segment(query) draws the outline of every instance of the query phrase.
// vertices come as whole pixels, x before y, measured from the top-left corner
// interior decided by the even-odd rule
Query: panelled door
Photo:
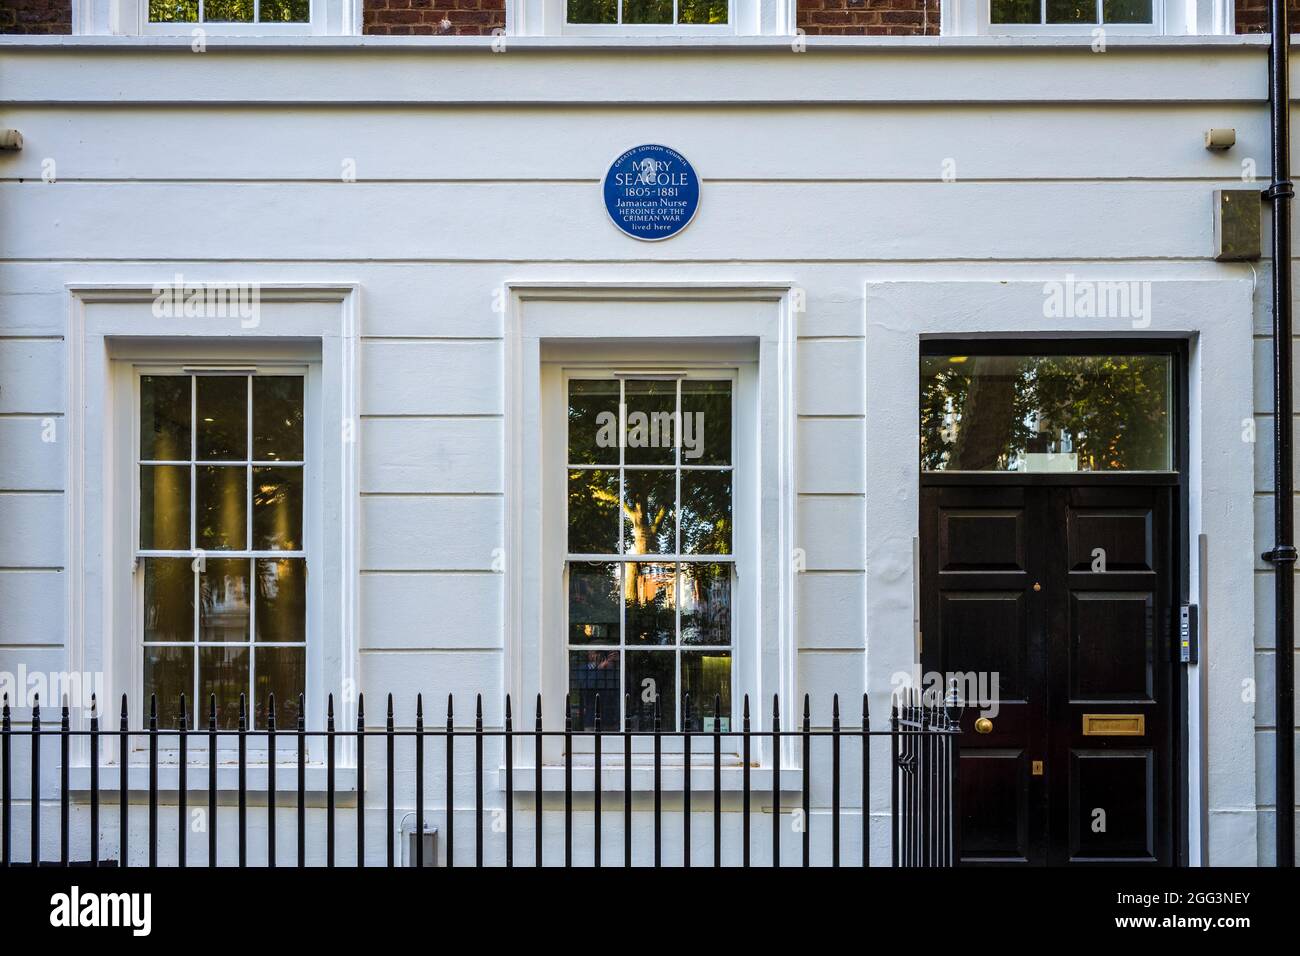
[[[957,679],[966,702],[960,762],[960,853],[965,864],[1044,865],[1087,863],[1170,864],[1173,846],[1172,641],[1176,593],[1176,482],[1119,476],[942,476],[923,478],[920,515],[922,660],[925,671]]]

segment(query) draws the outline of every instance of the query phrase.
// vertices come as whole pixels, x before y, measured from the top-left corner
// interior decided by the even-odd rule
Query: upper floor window
[[[313,0],[147,0],[147,29],[151,32],[169,32],[179,29],[188,30],[200,25],[221,32],[252,33],[279,32],[309,32],[312,19]]]
[[[1040,30],[1044,32],[1062,32],[1089,31],[1097,27],[1133,29],[1146,27],[1148,31],[1156,26],[1156,5],[1153,0],[990,0],[990,20],[993,32],[1020,32],[1024,30]]]
[[[669,28],[674,32],[689,32],[694,28],[728,26],[731,21],[731,0],[567,0],[566,24],[569,29],[623,27],[632,32]]]

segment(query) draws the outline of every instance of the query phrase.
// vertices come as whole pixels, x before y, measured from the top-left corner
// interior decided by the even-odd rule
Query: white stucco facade
[[[310,476],[307,538],[320,571],[309,595],[308,715],[317,726],[332,692],[348,728],[359,689],[375,724],[391,691],[399,725],[410,726],[419,692],[434,723],[454,693],[459,723],[470,724],[479,692],[487,725],[500,726],[506,693],[526,718],[539,691],[558,715],[553,606],[558,561],[548,487],[547,363],[724,363],[738,367],[754,471],[736,506],[752,568],[738,637],[736,687],[760,700],[813,698],[815,726],[828,725],[831,695],[886,715],[895,675],[916,663],[917,365],[919,342],[933,337],[1164,337],[1188,340],[1188,589],[1203,610],[1207,697],[1197,667],[1189,671],[1189,860],[1250,866],[1272,862],[1272,580],[1257,554],[1271,545],[1268,262],[1215,262],[1211,193],[1268,179],[1267,44],[1249,37],[1114,38],[1098,53],[1089,38],[885,38],[481,39],[211,38],[201,53],[185,38],[0,39],[0,98],[25,147],[0,156],[0,671],[101,672],[109,701],[139,688],[131,593],[129,389],[121,369],[142,361],[288,362],[309,368],[309,435],[320,465]],[[704,181],[700,213],[670,241],[638,244],[608,222],[598,183],[615,155],[638,143],[665,143],[687,155]],[[1151,282],[1150,320],[1046,318],[1042,286],[1067,279]],[[231,318],[158,318],[153,288],[178,276],[196,283],[256,283],[264,297],[256,326]],[[869,806],[875,860],[888,861],[888,768],[882,751]],[[372,862],[383,860],[383,796],[376,775],[367,785]],[[458,760],[456,816],[472,832],[473,764]],[[499,747],[487,756],[486,805],[503,805]],[[1235,127],[1237,145],[1223,153],[1202,148],[1205,129]],[[410,740],[402,741],[401,812],[411,810]],[[444,781],[429,772],[429,814],[442,819]],[[161,859],[174,859],[173,816],[164,814]],[[349,849],[355,814],[339,812],[339,846]],[[824,779],[816,778],[812,812],[829,805]],[[501,834],[488,833],[488,860],[502,859]],[[456,853],[472,860],[473,838],[458,835]],[[531,841],[531,816],[521,814],[517,839]],[[824,860],[826,827],[813,840]]]

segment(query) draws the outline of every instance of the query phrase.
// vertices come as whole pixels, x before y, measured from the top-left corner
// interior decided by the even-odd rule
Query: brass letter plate
[[[1145,714],[1083,714],[1083,736],[1145,736]]]

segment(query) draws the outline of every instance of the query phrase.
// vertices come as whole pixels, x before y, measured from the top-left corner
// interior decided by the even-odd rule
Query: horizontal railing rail
[[[915,692],[895,696],[887,729],[872,729],[865,694],[860,721],[843,721],[838,694],[834,696],[830,727],[812,727],[810,697],[805,694],[801,723],[782,728],[779,699],[774,697],[769,727],[753,727],[748,695],[744,696],[740,730],[725,729],[721,699],[714,696],[711,729],[664,729],[659,701],[654,703],[649,730],[603,724],[599,695],[595,698],[590,727],[567,700],[563,729],[544,728],[539,694],[531,729],[517,728],[509,695],[501,726],[485,726],[482,695],[477,695],[473,727],[455,726],[454,696],[449,695],[445,723],[426,725],[423,695],[417,695],[414,727],[398,727],[390,693],[383,727],[367,726],[364,695],[358,695],[355,728],[337,728],[333,695],[327,699],[325,730],[307,730],[302,695],[291,727],[277,726],[275,696],[268,697],[264,726],[253,727],[243,694],[234,727],[220,725],[215,695],[210,697],[206,726],[189,727],[185,696],[181,695],[176,726],[161,727],[156,696],[143,727],[132,730],[124,694],[116,728],[104,725],[93,697],[88,728],[72,728],[69,706],[62,706],[57,727],[43,721],[37,698],[28,726],[14,726],[6,694],[0,718],[0,866],[42,865],[42,741],[58,739],[59,864],[129,865],[132,840],[131,771],[147,771],[147,861],[159,865],[160,793],[174,794],[176,866],[187,866],[191,789],[206,790],[206,814],[207,866],[219,864],[218,809],[227,788],[218,786],[221,756],[235,749],[236,865],[249,866],[249,796],[265,799],[265,864],[277,866],[277,813],[282,795],[296,794],[296,864],[306,866],[308,842],[308,741],[320,741],[324,751],[325,866],[336,866],[339,750],[349,744],[355,761],[355,864],[366,865],[366,790],[366,743],[378,738],[384,749],[384,864],[397,866],[397,742],[409,740],[413,748],[415,834],[412,865],[426,866],[424,835],[431,818],[425,784],[428,745],[441,750],[446,789],[442,814],[446,866],[455,866],[457,740],[473,740],[474,796],[474,866],[485,866],[484,741],[499,741],[502,752],[504,865],[517,866],[516,825],[518,783],[532,782],[533,847],[525,866],[549,863],[544,852],[544,769],[551,765],[563,771],[563,865],[574,866],[575,770],[591,777],[590,800],[590,865],[610,865],[602,847],[603,824],[621,810],[624,867],[634,863],[634,770],[652,773],[652,865],[664,866],[666,794],[679,799],[681,862],[692,867],[693,782],[697,773],[710,774],[712,866],[724,865],[724,837],[724,769],[740,769],[740,866],[752,866],[754,797],[770,799],[772,866],[782,866],[783,811],[798,812],[801,866],[812,864],[814,740],[830,745],[829,864],[842,866],[843,758],[855,742],[860,769],[858,818],[860,849],[852,863],[871,865],[871,740],[889,741],[891,865],[913,867],[951,866],[956,862],[959,723],[952,708],[926,702]],[[88,757],[88,860],[74,861],[70,826],[72,746],[80,741]],[[14,859],[14,740],[27,740],[30,780],[27,861]],[[101,854],[101,812],[106,804],[118,812],[116,859]],[[604,806],[605,773],[622,771],[622,798],[613,814]],[[771,786],[761,793],[751,785],[754,769],[771,773]],[[671,790],[664,785],[665,771],[682,769],[683,787]],[[547,739],[562,746],[559,762],[545,763]],[[682,700],[683,726],[692,726],[691,702],[688,694]],[[175,771],[175,786],[159,787],[159,770]],[[249,787],[249,769],[265,773],[264,787]],[[801,772],[797,788],[783,784],[785,770]],[[783,808],[783,794],[798,789],[798,806]],[[769,749],[768,766],[755,766],[758,747]],[[249,750],[261,744],[269,758],[250,760]],[[785,767],[782,750],[796,750],[798,759]],[[672,740],[670,756],[681,762],[666,766],[664,745]],[[282,786],[278,771],[297,777],[289,787]],[[133,760],[137,744],[148,756]],[[515,766],[527,754],[532,766]],[[576,753],[580,741],[592,749]]]

